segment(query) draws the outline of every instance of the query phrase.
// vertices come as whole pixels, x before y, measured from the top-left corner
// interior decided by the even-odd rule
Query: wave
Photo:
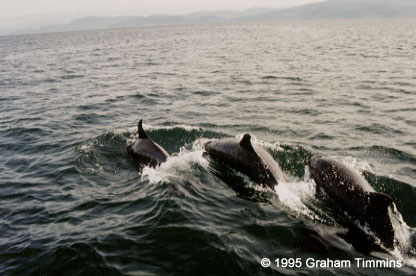
[[[81,173],[86,173],[94,177],[106,175],[112,175],[112,179],[118,179],[117,174],[127,176],[126,183],[116,189],[110,180],[108,188],[98,187],[92,187],[86,188],[87,193],[95,197],[108,198],[107,193],[118,194],[124,198],[127,193],[132,201],[134,197],[143,198],[143,188],[156,200],[157,198],[174,202],[185,221],[196,215],[202,215],[201,210],[196,211],[198,202],[207,197],[213,197],[220,201],[221,195],[216,194],[215,185],[229,185],[213,176],[210,161],[203,153],[203,144],[210,140],[222,138],[228,136],[223,134],[205,130],[199,127],[178,124],[166,126],[145,125],[149,135],[157,142],[168,149],[171,154],[167,161],[154,168],[148,167],[139,170],[129,161],[125,150],[126,144],[137,138],[136,127],[117,128],[94,139],[81,144],[77,148],[82,157],[78,166]],[[338,234],[334,236],[326,231],[343,231],[339,224],[339,214],[326,204],[319,195],[323,193],[311,178],[305,161],[315,153],[298,145],[273,143],[259,139],[256,135],[252,135],[253,142],[269,151],[281,166],[288,177],[288,181],[280,183],[272,190],[253,183],[248,177],[241,173],[232,170],[233,177],[229,191],[234,191],[236,198],[259,203],[270,204],[275,207],[277,212],[282,209],[286,214],[306,223],[313,223],[309,226],[320,231],[323,239],[340,239],[337,243],[344,239]],[[399,211],[395,209],[392,215],[396,218],[395,227],[400,247],[396,247],[390,254],[402,260],[409,266],[413,266],[412,243],[412,229],[406,225]],[[355,157],[348,156],[332,155],[331,157],[339,160],[353,169],[360,171],[367,179],[370,174],[369,181],[373,186],[374,169],[370,163]],[[215,186],[210,188],[212,194],[208,196],[205,191],[207,183]],[[364,227],[360,228],[377,241],[374,235]],[[233,136],[237,139],[242,139],[243,133]],[[113,167],[115,163],[120,163],[118,170]],[[192,205],[188,200],[195,201]],[[403,204],[399,203],[401,209]],[[326,227],[330,229],[322,230]]]

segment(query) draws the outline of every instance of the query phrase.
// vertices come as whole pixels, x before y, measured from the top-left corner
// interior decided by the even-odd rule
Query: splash
[[[305,166],[305,176],[303,180],[292,179],[294,180],[292,181],[278,183],[280,184],[275,187],[275,191],[281,203],[292,211],[297,215],[307,217],[313,220],[321,220],[321,218],[314,213],[310,207],[308,207],[307,203],[311,204],[314,200],[314,196],[316,192],[316,186],[314,182],[310,177],[309,169]]]
[[[200,127],[191,126],[189,125],[181,124],[170,126],[155,126],[144,124],[144,128],[151,130],[155,130],[164,129],[168,130],[177,128],[181,128],[188,131],[197,130],[199,131],[202,130]]]
[[[404,264],[412,268],[416,268],[416,258],[414,255],[414,250],[412,246],[411,241],[412,235],[416,232],[412,228],[407,225],[399,211],[397,209],[396,205],[393,203],[391,210],[389,208],[389,215],[395,232],[395,236],[398,242],[391,254],[397,258],[403,261]]]
[[[337,156],[333,156],[330,158],[333,158],[339,161],[340,161],[347,166],[352,169],[357,170],[361,172],[363,171],[367,171],[373,173],[373,170],[371,166],[368,162],[360,160],[356,158],[349,156],[345,157]]]
[[[166,162],[163,163],[155,168],[148,167],[148,166],[144,168],[141,176],[142,180],[146,180],[154,184],[158,183],[162,183],[178,176],[179,175],[186,174],[192,171],[192,165],[197,164],[205,168],[207,168],[209,164],[208,160],[203,157],[203,150],[202,146],[207,139],[197,139],[193,144],[191,149],[189,151],[184,147],[181,148],[179,154],[169,157]]]
[[[389,214],[395,233],[396,238],[400,245],[403,250],[408,251],[411,249],[410,238],[411,240],[411,232],[412,232],[411,228],[407,225],[402,216],[398,210],[395,204],[393,202],[391,210],[389,207]]]
[[[267,191],[267,188],[264,187],[255,183],[246,175],[236,170],[231,168],[231,169],[235,175],[236,175],[240,178],[241,178],[245,186],[248,188],[254,189],[261,192]]]
[[[85,144],[82,144],[77,147],[79,151],[85,154],[88,154],[92,152],[94,148],[98,147],[102,147],[104,145],[97,140],[94,141],[90,142],[89,142]]]

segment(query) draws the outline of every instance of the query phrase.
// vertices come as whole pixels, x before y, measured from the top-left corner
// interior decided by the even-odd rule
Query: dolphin
[[[153,167],[157,166],[166,161],[169,155],[161,146],[151,140],[144,131],[142,125],[142,120],[140,120],[138,124],[138,133],[139,137],[135,142],[127,147],[127,151],[130,155],[136,161],[141,165],[149,165]]]
[[[311,176],[317,185],[323,188],[326,193],[334,202],[339,207],[363,225],[367,224],[369,228],[387,249],[392,249],[395,241],[394,230],[389,215],[389,210],[393,201],[387,194],[376,192],[364,178],[361,174],[338,161],[331,158],[318,156],[313,156],[309,161],[309,165]]]
[[[260,147],[251,143],[251,138],[250,134],[244,134],[243,138],[239,141],[235,139],[223,139],[215,141],[208,141],[204,146],[206,152],[214,159],[220,160],[229,165],[236,170],[248,176],[255,182],[272,188],[281,181],[285,181],[285,176],[277,163],[267,151]]]

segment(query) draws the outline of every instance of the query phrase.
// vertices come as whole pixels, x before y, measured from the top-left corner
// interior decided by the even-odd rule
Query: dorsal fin
[[[250,151],[254,151],[254,150],[251,143],[251,135],[246,133],[243,137],[239,143],[241,147],[245,148],[245,149]]]
[[[379,213],[383,213],[386,211],[390,204],[394,203],[393,202],[392,198],[387,195],[383,193],[373,192],[369,192],[371,193],[367,193],[368,199],[368,204],[367,211],[370,212]]]
[[[146,133],[144,131],[142,125],[142,120],[140,120],[138,124],[138,129],[139,139],[148,139],[148,137]]]

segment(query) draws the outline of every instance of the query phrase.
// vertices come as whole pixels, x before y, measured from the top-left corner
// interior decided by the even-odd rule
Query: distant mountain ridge
[[[327,0],[327,1],[309,4],[286,9],[280,9],[254,8],[243,11],[234,11],[224,10],[208,12],[198,12],[180,16],[164,15],[155,15],[146,17],[138,16],[106,17],[87,17],[75,20],[67,24],[61,25],[52,25],[33,30],[23,30],[17,33],[52,32],[121,28],[129,28],[150,26],[192,24],[257,21],[278,20],[336,19],[359,18],[392,18],[407,17],[416,18],[416,0]]]
[[[337,19],[360,18],[385,18],[416,17],[416,0],[331,0],[323,2],[315,3],[287,9],[280,11],[275,11],[262,14],[261,17],[263,20],[294,19]],[[261,19],[255,16],[250,19],[255,20]]]

